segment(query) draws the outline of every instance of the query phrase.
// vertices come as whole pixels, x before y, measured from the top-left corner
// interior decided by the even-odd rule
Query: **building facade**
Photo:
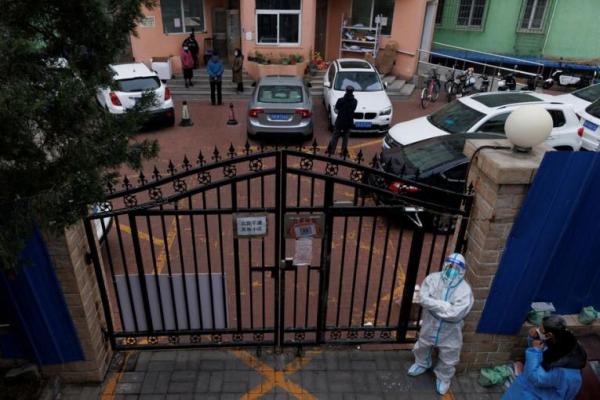
[[[486,52],[518,57],[531,58],[546,62],[551,65],[553,61],[562,60],[566,62],[595,65],[600,64],[600,43],[597,39],[600,34],[600,25],[598,21],[600,2],[596,0],[439,0],[434,38],[434,42]],[[435,49],[441,49],[445,46],[434,44]]]
[[[142,61],[158,58],[170,57],[175,71],[179,70],[179,53],[183,41],[193,29],[200,48],[200,59],[206,50],[215,49],[224,58],[230,58],[235,48],[240,48],[245,56],[253,58],[259,55],[277,64],[280,59],[294,58],[294,63],[300,55],[304,63],[296,67],[297,73],[304,72],[302,68],[316,51],[327,61],[341,57],[364,57],[364,53],[341,51],[342,24],[363,26],[367,28],[379,26],[378,47],[382,48],[392,40],[397,42],[397,55],[394,74],[410,78],[416,70],[418,49],[422,47],[424,41],[430,43],[434,28],[433,24],[437,1],[420,0],[228,0],[160,0],[154,9],[143,9],[145,17],[137,27],[137,35],[131,37],[132,54],[135,60]],[[251,75],[259,74],[252,62],[246,62],[245,67]],[[277,68],[270,66],[270,73],[278,73]]]

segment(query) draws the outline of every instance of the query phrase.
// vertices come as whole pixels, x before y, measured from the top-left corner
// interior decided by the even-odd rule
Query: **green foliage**
[[[128,38],[141,15],[141,6],[154,7],[154,0],[0,0],[0,116],[0,267],[8,269],[16,267],[16,257],[34,224],[41,228],[59,231],[87,214],[89,206],[102,200],[105,181],[123,162],[138,170],[143,159],[156,156],[159,149],[155,141],[136,141],[133,137],[144,118],[143,110],[153,101],[146,95],[136,110],[118,121],[98,107],[95,98],[97,88],[111,84],[107,65],[116,61],[128,44]]]

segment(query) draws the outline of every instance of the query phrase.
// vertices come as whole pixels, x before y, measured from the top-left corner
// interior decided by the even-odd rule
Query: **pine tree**
[[[143,119],[143,110],[151,102],[146,97],[138,109],[124,119],[116,120],[98,107],[95,97],[97,88],[111,84],[108,65],[114,62],[129,43],[129,34],[135,30],[136,22],[141,16],[141,6],[154,7],[154,0],[0,0],[0,264],[5,269],[15,268],[17,256],[34,226],[46,230],[60,231],[87,214],[90,206],[102,200],[106,180],[124,163],[138,170],[143,160],[157,155],[158,143],[151,141],[136,141],[132,138]]]

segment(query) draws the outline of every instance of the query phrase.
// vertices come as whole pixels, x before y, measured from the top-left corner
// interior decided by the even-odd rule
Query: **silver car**
[[[305,84],[302,79],[292,76],[274,76],[269,75],[260,79],[254,89],[248,106],[247,121],[247,132],[249,137],[254,138],[259,134],[301,135],[305,139],[310,139],[313,135],[312,104],[309,90],[310,84]]]

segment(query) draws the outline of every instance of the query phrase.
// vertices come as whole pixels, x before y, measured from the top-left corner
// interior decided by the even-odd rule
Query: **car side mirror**
[[[160,81],[164,84],[168,83],[167,82],[167,80],[163,79]]]
[[[312,86],[311,82],[310,81],[306,81],[305,83],[306,87],[311,88]]]
[[[383,82],[383,85],[385,89],[388,89],[388,83],[387,82]]]
[[[250,85],[253,87],[256,87],[256,82],[254,82]]]
[[[331,83],[329,82],[325,82],[324,81],[323,86],[327,88],[331,88]]]

